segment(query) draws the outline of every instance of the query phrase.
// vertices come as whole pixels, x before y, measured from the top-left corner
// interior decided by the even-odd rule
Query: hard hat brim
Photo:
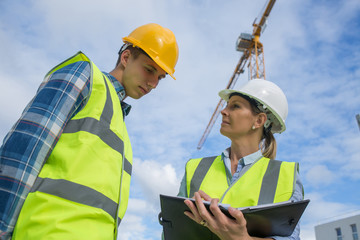
[[[134,45],[132,46],[137,47],[144,51],[154,62],[168,74],[175,80],[176,80],[175,76],[173,74],[175,70],[171,70],[165,63],[160,60],[158,56],[154,55],[154,53],[150,52],[147,48],[143,46],[141,42],[131,37],[123,37],[122,39],[124,43],[128,43]]]

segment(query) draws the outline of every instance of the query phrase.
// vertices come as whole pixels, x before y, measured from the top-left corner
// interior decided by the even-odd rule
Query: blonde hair
[[[271,131],[271,125],[273,124],[270,124],[270,126],[266,128],[263,125],[263,132],[260,143],[260,149],[262,153],[263,156],[271,159],[275,159],[276,156],[277,146],[276,140],[272,132]],[[254,114],[258,114],[263,112],[255,105],[251,103],[251,107]]]
[[[263,156],[271,159],[275,159],[276,155],[277,145],[276,140],[274,137],[273,133],[268,129],[265,129],[264,127],[263,131],[262,140],[260,144],[260,148],[263,155]]]

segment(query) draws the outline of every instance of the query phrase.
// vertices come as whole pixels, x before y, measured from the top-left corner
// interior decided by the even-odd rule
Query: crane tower
[[[236,50],[241,52],[242,54],[239,61],[227,86],[226,89],[232,89],[234,86],[240,74],[243,73],[247,62],[248,62],[248,66],[249,80],[256,78],[261,78],[265,79],[265,64],[263,46],[261,42],[259,41],[261,33],[263,32],[266,26],[267,19],[274,5],[276,0],[268,0],[260,14],[261,18],[255,18],[253,25],[253,30],[252,34],[245,33],[241,33],[236,43]],[[197,149],[199,150],[203,145],[213,126],[225,103],[226,102],[221,98],[205,130],[198,144]]]

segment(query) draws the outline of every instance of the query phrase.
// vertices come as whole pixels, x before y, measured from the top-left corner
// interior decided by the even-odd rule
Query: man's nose
[[[157,87],[157,86],[159,82],[159,81],[158,77],[154,76],[155,77],[151,77],[148,81],[147,84],[151,89],[149,90],[154,89]]]

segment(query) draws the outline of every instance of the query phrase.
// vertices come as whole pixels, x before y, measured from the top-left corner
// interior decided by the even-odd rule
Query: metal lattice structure
[[[276,0],[268,0],[267,4],[261,14],[259,21],[257,23],[257,17],[254,21],[253,26],[253,34],[241,33],[237,41],[236,46],[236,50],[242,52],[240,59],[228,84],[226,89],[232,89],[234,86],[240,74],[243,73],[247,62],[248,62],[249,80],[256,78],[260,78],[265,79],[265,67],[264,52],[262,43],[259,41],[261,33],[263,32],[266,26],[267,19],[274,5]],[[218,116],[223,108],[225,101],[221,99],[220,100],[200,140],[198,144],[197,149],[201,149],[212,128],[215,123]]]

